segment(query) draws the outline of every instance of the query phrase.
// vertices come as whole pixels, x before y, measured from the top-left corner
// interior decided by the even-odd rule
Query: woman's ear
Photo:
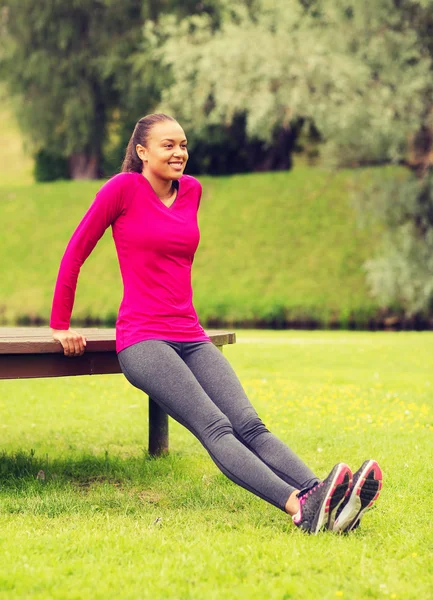
[[[147,151],[142,145],[138,144],[136,146],[136,150],[137,154],[142,161],[147,161]]]

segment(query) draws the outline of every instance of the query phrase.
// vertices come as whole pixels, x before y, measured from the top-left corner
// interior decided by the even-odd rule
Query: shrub
[[[69,179],[68,166],[67,158],[56,154],[52,154],[45,149],[42,149],[35,155],[34,176],[36,181],[43,182],[53,181],[59,179]]]

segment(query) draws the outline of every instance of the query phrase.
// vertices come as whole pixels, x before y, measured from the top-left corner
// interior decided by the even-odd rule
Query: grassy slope
[[[352,311],[367,311],[374,305],[367,292],[362,266],[374,242],[374,233],[358,228],[348,198],[354,175],[343,171],[333,175],[316,168],[300,167],[291,172],[269,173],[202,179],[205,191],[200,212],[201,242],[194,264],[195,303],[201,318],[225,317],[228,321],[270,316],[280,313],[283,306],[291,317],[307,315],[324,319],[333,314],[343,316]],[[8,233],[0,249],[0,261],[4,265],[0,301],[3,318],[9,322],[24,314],[35,314],[48,319],[53,288],[60,260],[68,240],[102,182],[58,182],[49,184],[11,185],[0,186],[0,200],[2,204],[2,225]],[[114,316],[121,298],[121,281],[111,232],[107,231],[82,269],[79,282],[74,312],[76,318]],[[371,171],[356,172],[357,180],[364,181],[371,176]]]
[[[325,319],[335,313],[339,315],[363,308],[368,310],[372,303],[368,295],[361,266],[374,242],[372,233],[358,229],[349,200],[349,191],[355,175],[348,171],[333,174],[317,168],[299,167],[290,172],[242,175],[214,180],[203,178],[205,193],[201,218],[203,230],[202,240],[195,267],[196,301],[203,315],[221,312],[229,319],[278,315],[284,306],[286,315],[297,318],[306,315]],[[355,174],[363,182],[371,176],[370,171]]]
[[[384,487],[376,509],[365,517],[361,528],[346,538],[326,533],[311,538],[296,530],[284,514],[225,479],[193,436],[175,423],[170,423],[171,451],[169,458],[146,458],[147,416],[145,397],[121,376],[12,381],[0,381],[0,427],[5,455],[0,462],[0,599],[159,599],[187,600],[317,598],[432,598],[433,564],[431,507],[433,472],[431,458],[433,415],[433,333],[239,332],[237,345],[224,349],[264,422],[305,460],[320,477],[338,460],[344,460],[355,469],[366,457],[377,457],[384,471]],[[39,468],[45,470],[45,481],[36,479]],[[29,458],[30,448],[36,449],[34,458]]]

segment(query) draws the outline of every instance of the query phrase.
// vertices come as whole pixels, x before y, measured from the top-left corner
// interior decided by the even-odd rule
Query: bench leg
[[[168,431],[168,416],[149,396],[149,454],[153,456],[160,456],[168,452],[169,448]]]

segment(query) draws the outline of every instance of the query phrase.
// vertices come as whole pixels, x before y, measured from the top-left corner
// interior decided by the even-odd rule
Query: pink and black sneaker
[[[317,534],[324,526],[328,529],[332,529],[338,509],[348,493],[352,482],[352,473],[349,467],[343,463],[337,463],[325,480],[309,488],[300,491],[297,495],[300,501],[300,508],[297,514],[292,517],[294,524],[301,529],[312,534]]]
[[[382,485],[382,472],[378,463],[374,460],[366,460],[359,469],[353,476],[353,482],[347,498],[341,505],[338,511],[332,530],[337,533],[348,532],[358,527],[361,518],[368,509],[370,509],[379,496]]]

